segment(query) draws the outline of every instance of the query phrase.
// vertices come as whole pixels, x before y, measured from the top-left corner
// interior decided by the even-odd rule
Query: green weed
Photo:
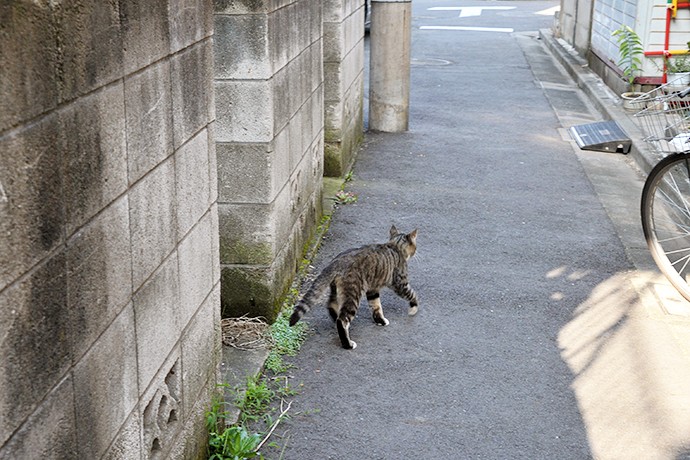
[[[272,337],[273,345],[271,350],[265,363],[265,368],[276,374],[282,374],[291,367],[283,361],[283,356],[295,356],[301,346],[307,335],[308,327],[306,323],[300,322],[291,327],[289,324],[289,318],[292,310],[284,309],[277,319],[270,327],[270,336]],[[290,306],[293,304],[296,297],[292,297],[290,302]]]
[[[215,393],[212,399],[211,408],[206,413],[206,425],[209,432],[217,431],[219,427],[223,425],[228,414],[225,408],[227,403],[221,398],[220,393]],[[219,389],[228,387],[228,384],[218,384],[217,386]]]
[[[267,385],[266,379],[261,377],[261,374],[257,374],[256,376],[247,378],[246,384],[246,388],[243,395],[238,394],[236,405],[241,410],[240,418],[241,422],[254,421],[258,420],[262,414],[266,412],[270,407],[272,401],[275,396],[275,392]]]
[[[258,449],[262,439],[261,435],[257,434],[249,434],[245,427],[239,426],[226,427],[225,425],[228,414],[225,408],[228,403],[221,398],[220,394],[216,394],[212,400],[212,405],[209,411],[206,412],[206,425],[209,432],[208,457],[209,460],[240,460],[254,458],[263,459]],[[226,388],[227,384],[217,385],[222,388]]]
[[[356,203],[358,199],[357,195],[351,192],[346,191],[342,190],[335,193],[335,201],[339,204],[349,204]]]
[[[209,460],[241,460],[254,458],[263,459],[263,457],[257,450],[262,438],[261,434],[249,434],[245,428],[240,426],[227,427],[222,433],[211,432],[209,436]]]

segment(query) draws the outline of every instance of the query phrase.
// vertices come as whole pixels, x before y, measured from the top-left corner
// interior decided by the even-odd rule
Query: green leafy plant
[[[289,318],[292,310],[285,308],[274,323],[270,326],[270,333],[273,343],[264,367],[276,374],[282,373],[289,369],[282,357],[286,355],[293,356],[298,352],[307,334],[308,326],[303,322],[299,322],[291,327],[289,324]],[[290,297],[290,301],[285,303],[293,304],[297,296],[297,292],[295,295]]]
[[[255,458],[263,459],[263,457],[257,450],[262,440],[261,434],[249,434],[245,428],[240,426],[227,427],[220,435],[215,431],[210,433],[209,440],[209,460],[241,460]]]
[[[357,202],[358,198],[354,193],[345,191],[340,189],[335,195],[335,201],[340,204],[351,204]]]
[[[209,432],[217,431],[219,427],[223,425],[228,414],[229,413],[225,410],[226,402],[222,400],[219,392],[213,395],[211,407],[206,413],[206,425]],[[224,384],[218,384],[217,386],[219,389],[228,387],[230,385]]]
[[[635,76],[641,69],[641,57],[643,54],[643,49],[640,37],[637,34],[630,26],[622,25],[620,28],[612,32],[612,36],[616,39],[619,47],[619,52],[620,58],[618,62],[629,85],[630,91],[634,91]]]
[[[226,427],[228,412],[224,410],[227,403],[222,401],[219,394],[214,397],[211,408],[206,414],[206,422],[209,433],[208,454],[209,460],[239,460],[256,458],[260,460],[265,459],[260,452],[262,447],[279,448],[276,443],[267,443],[280,422],[289,418],[288,413],[293,402],[287,402],[282,398],[298,394],[289,385],[287,376],[280,376],[269,380],[260,373],[255,376],[247,378],[246,389],[242,392],[238,389],[235,405],[241,409],[240,424]],[[267,431],[263,433],[253,433],[248,430],[250,423],[254,426],[263,424]],[[274,410],[272,406],[276,396],[280,396],[279,412],[277,417],[273,417],[270,412]],[[283,379],[285,383],[281,386],[277,381]],[[276,391],[272,389],[270,385],[277,386]]]
[[[687,56],[676,56],[678,57],[666,58],[666,65],[667,73],[685,73],[690,72],[690,58]]]
[[[280,379],[284,379],[284,385],[279,386],[276,390],[276,394],[282,398],[294,396],[298,394],[298,392],[290,386],[288,376],[280,376],[275,379],[276,381]]]
[[[243,423],[252,420],[257,420],[265,411],[269,409],[271,402],[275,396],[275,392],[268,386],[266,380],[261,377],[260,373],[255,376],[247,378],[244,394],[239,394],[236,403],[241,412],[240,419]]]
[[[228,403],[222,400],[220,394],[216,394],[213,399],[211,408],[206,413],[206,425],[209,433],[208,456],[209,460],[240,460],[254,458],[264,459],[258,451],[261,441],[261,436],[258,434],[249,434],[245,428],[240,426],[224,427],[228,413],[225,409]],[[224,383],[218,387],[228,387]]]

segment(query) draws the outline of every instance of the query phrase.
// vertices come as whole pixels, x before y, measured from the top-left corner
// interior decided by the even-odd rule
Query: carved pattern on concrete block
[[[178,420],[180,416],[181,399],[180,395],[181,385],[181,377],[179,359],[177,359],[144,410],[143,417],[143,424],[145,456],[148,452],[148,458],[153,459],[162,458],[171,446],[171,441],[179,426]]]

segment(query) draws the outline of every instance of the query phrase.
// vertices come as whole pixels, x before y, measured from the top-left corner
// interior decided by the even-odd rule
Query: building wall
[[[363,135],[364,46],[364,0],[330,0],[324,2],[324,42],[325,116],[325,159],[324,172],[326,176],[343,176],[351,167]]]
[[[0,285],[0,459],[119,458],[123,459],[194,458],[205,452],[203,414],[216,381],[219,352],[219,276],[217,229],[215,140],[213,135],[214,101],[212,82],[212,6],[209,0],[32,1],[14,0],[0,3]]]
[[[626,91],[627,85],[619,76],[620,72],[616,65],[619,60],[618,44],[610,34],[624,24],[632,27],[640,37],[645,51],[662,51],[664,47],[667,3],[661,0],[648,1],[620,0],[562,0],[559,17],[558,32],[561,37],[576,48],[581,55],[586,56],[593,70],[597,73],[615,90],[619,92]],[[669,50],[687,49],[687,43],[690,38],[690,8],[679,8],[675,19],[670,22]],[[642,77],[661,77],[663,62],[660,57],[642,57]]]
[[[651,9],[647,9],[644,16],[640,14],[637,20],[638,26],[641,30],[640,34],[644,41],[645,45],[645,50],[656,51],[664,50],[666,23],[666,4],[657,0],[653,5]],[[671,20],[669,39],[669,50],[688,50],[688,41],[690,41],[690,8],[678,8],[676,17]],[[645,75],[659,73],[659,69],[663,64],[663,60],[659,57],[647,59],[645,67]]]
[[[271,321],[275,318],[281,300],[289,287],[302,256],[304,246],[313,232],[321,213],[323,163],[324,89],[323,64],[322,3],[309,0],[279,0],[267,2],[233,2],[215,0],[215,84],[217,111],[216,148],[218,158],[220,250],[223,316],[262,316]]]
[[[591,29],[591,49],[601,56],[612,56],[617,62],[619,58],[618,45],[611,33],[623,25],[629,26],[636,30],[640,33],[636,24],[637,8],[636,2],[631,0],[594,0],[594,4]]]

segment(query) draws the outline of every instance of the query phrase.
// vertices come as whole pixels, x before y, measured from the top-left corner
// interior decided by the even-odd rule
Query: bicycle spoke
[[[688,203],[680,189],[676,180],[676,175],[672,174],[671,173],[670,177],[674,184],[674,189],[678,197],[682,202],[684,211],[684,215],[690,215],[690,210],[688,207]],[[690,177],[690,173],[688,173],[688,164],[687,159],[684,163],[686,173],[684,177],[684,181],[687,185],[688,177]],[[680,167],[677,169],[681,169]]]
[[[690,248],[685,248],[681,249],[673,250],[669,251],[665,251],[665,254],[669,255],[674,254],[676,254],[690,251]],[[690,256],[689,254],[688,256],[684,256],[683,258],[688,257]],[[675,263],[671,263],[673,264],[677,263],[677,260]]]
[[[690,225],[674,220],[670,218],[662,218],[660,217],[655,219],[655,229],[658,230],[664,231],[668,233],[673,233],[674,235],[679,233],[683,236],[687,236],[690,235]]]
[[[661,201],[667,204],[681,213],[682,215],[690,220],[690,210],[688,206],[687,200],[681,198],[683,202],[683,206],[680,206],[673,197],[671,197],[665,190],[658,189],[661,198],[663,198]],[[676,195],[682,197],[682,194],[675,184],[674,190],[676,193]]]
[[[657,238],[657,241],[661,244],[667,243],[685,239],[688,238],[689,234],[685,232],[685,234],[677,236],[665,238],[661,239],[662,238]]]
[[[672,262],[672,266],[675,268],[678,263],[682,261],[684,261],[684,263],[681,269],[680,270],[676,269],[676,270],[679,275],[685,272],[685,270],[690,262],[690,255],[687,255],[679,259],[674,262]]]
[[[659,224],[666,224],[671,227],[676,228],[685,229],[686,231],[690,231],[690,216],[688,216],[687,224],[679,219],[675,219],[667,214],[671,214],[668,209],[667,211],[660,216],[661,212],[655,212],[655,222]]]

